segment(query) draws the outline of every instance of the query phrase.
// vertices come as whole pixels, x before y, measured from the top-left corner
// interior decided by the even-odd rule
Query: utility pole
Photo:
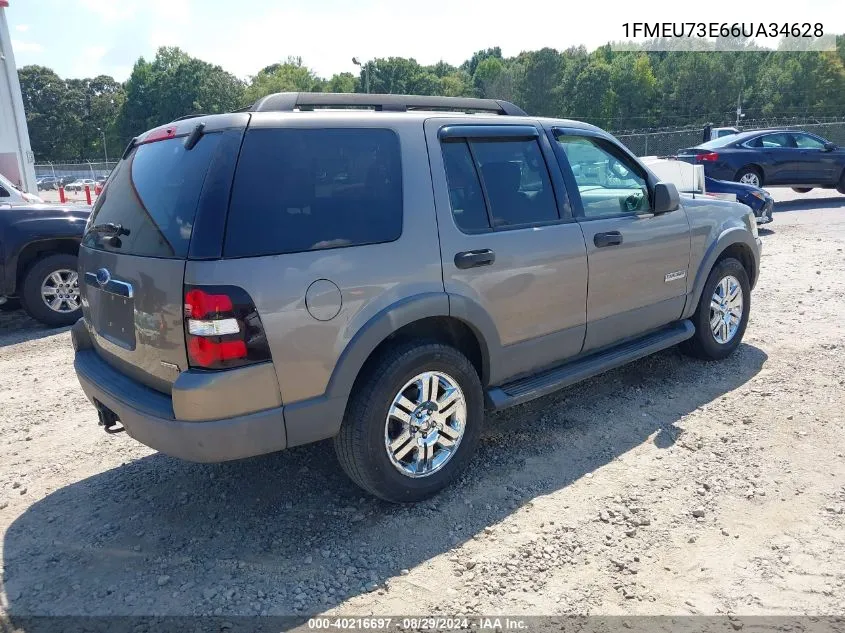
[[[739,128],[741,118],[745,117],[742,113],[741,99],[742,91],[740,90],[737,101],[736,116],[736,127]]]

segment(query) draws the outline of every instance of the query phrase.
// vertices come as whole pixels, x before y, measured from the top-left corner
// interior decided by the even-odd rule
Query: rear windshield
[[[222,134],[212,133],[203,136],[191,151],[186,151],[183,138],[175,138],[141,145],[125,160],[119,162],[107,185],[95,204],[90,225],[118,224],[130,232],[113,240],[111,235],[88,231],[83,240],[84,246],[128,254],[169,258],[186,258],[198,202],[206,173]]]
[[[400,236],[402,225],[402,191],[399,141],[395,133],[388,129],[338,128],[312,129],[278,128],[248,130],[245,136],[234,180],[224,248],[224,257],[244,257],[298,252],[393,241]]]

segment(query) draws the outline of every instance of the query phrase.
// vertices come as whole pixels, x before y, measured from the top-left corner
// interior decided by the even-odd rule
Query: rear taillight
[[[714,162],[718,160],[719,154],[715,152],[710,152],[706,153],[697,155],[697,160],[700,162]]]
[[[233,286],[187,286],[184,297],[185,331],[189,363],[193,367],[207,369],[225,369],[270,360],[270,352],[263,326],[252,299],[243,289]]]

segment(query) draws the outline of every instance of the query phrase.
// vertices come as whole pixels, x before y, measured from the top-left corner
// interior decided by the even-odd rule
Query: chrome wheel
[[[745,172],[741,177],[739,181],[741,183],[751,185],[756,187],[760,187],[760,179],[758,175],[754,172]]]
[[[46,276],[41,285],[41,297],[46,305],[55,312],[65,314],[78,310],[80,306],[80,297],[78,279],[78,274],[75,270],[61,269],[52,272]]]
[[[454,456],[464,434],[467,414],[465,397],[456,380],[444,373],[434,371],[420,374],[406,383],[393,400],[386,419],[384,436],[386,449],[391,462],[403,475],[416,478],[428,476],[440,470]]]
[[[718,283],[711,298],[710,311],[710,327],[715,340],[720,344],[725,344],[732,340],[739,329],[743,314],[743,294],[741,284],[735,276],[727,275]]]

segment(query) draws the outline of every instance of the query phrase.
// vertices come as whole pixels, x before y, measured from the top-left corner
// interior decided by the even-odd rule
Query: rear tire
[[[792,190],[797,193],[803,194],[812,191],[813,187],[793,187]]]
[[[696,311],[691,319],[696,329],[694,336],[680,345],[681,350],[686,354],[705,360],[721,360],[732,354],[741,342],[747,326],[751,304],[750,285],[746,270],[738,260],[733,258],[725,258],[717,263],[712,270],[704,286]],[[733,317],[736,313],[736,300],[730,301],[735,285],[739,290],[739,311],[738,322],[734,323]]]
[[[467,358],[454,348],[438,343],[415,341],[389,348],[367,368],[355,383],[339,434],[334,439],[334,447],[340,463],[347,475],[359,486],[371,494],[394,503],[416,502],[433,495],[448,485],[456,475],[466,467],[479,441],[484,412],[482,388],[477,371]],[[415,382],[421,375],[434,376],[437,383],[422,393],[422,382]],[[430,473],[418,460],[430,450]],[[436,388],[441,397],[427,398],[432,388]],[[459,394],[448,404],[442,404],[450,394]],[[445,423],[436,416],[441,411],[450,421]],[[418,444],[432,438],[429,449]],[[403,394],[407,396],[402,407],[396,404]],[[407,469],[413,469],[415,462],[418,470],[412,475]],[[440,444],[454,442],[450,448]],[[447,389],[450,384],[459,389]],[[421,420],[414,412],[422,413]],[[405,409],[412,409],[409,416]]]
[[[77,256],[68,254],[53,254],[36,261],[25,274],[22,283],[21,299],[25,311],[35,319],[51,327],[58,327],[72,325],[82,316],[81,303],[79,299],[79,285],[77,273]],[[59,310],[52,309],[46,302],[43,294],[45,281],[50,289],[57,285],[52,281],[46,282],[55,273],[62,279],[67,279],[69,287],[46,291],[49,296],[75,295],[76,308],[71,310],[73,298],[59,302]]]
[[[845,170],[843,170],[843,172],[836,187],[837,191],[842,194],[845,194]]]
[[[735,176],[735,181],[743,184],[747,184],[758,187],[762,187],[763,183],[763,177],[761,172],[757,167],[751,166],[747,166],[740,169]]]

